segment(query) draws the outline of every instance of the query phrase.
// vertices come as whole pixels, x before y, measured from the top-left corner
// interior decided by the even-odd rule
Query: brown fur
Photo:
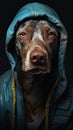
[[[36,115],[38,115],[38,120],[41,122],[43,118],[44,120],[45,114],[45,105],[47,97],[53,84],[56,77],[55,74],[55,70],[52,71],[52,73],[51,74],[52,63],[52,55],[53,49],[56,45],[57,47],[57,32],[53,26],[50,26],[50,24],[46,22],[41,24],[41,23],[37,22],[39,21],[34,22],[34,27],[33,29],[33,25],[29,19],[28,23],[26,22],[24,26],[21,25],[17,31],[16,36],[17,46],[19,53],[19,54],[21,58],[21,62],[20,60],[17,66],[18,66],[18,78],[19,82],[21,85],[22,90],[24,99],[24,101],[26,108],[26,122],[31,122],[35,119],[31,118],[34,117]],[[37,59],[36,58],[40,58],[40,61]],[[31,53],[33,57],[31,58]],[[39,64],[35,64],[38,62],[39,62]],[[35,58],[36,59],[32,59],[33,58]],[[41,63],[43,62],[44,64]],[[38,23],[38,27],[37,25]],[[28,68],[27,66],[28,64]],[[38,34],[39,33],[41,34]]]

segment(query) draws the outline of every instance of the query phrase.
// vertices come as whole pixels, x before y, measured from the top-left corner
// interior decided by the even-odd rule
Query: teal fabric
[[[72,91],[73,86],[71,86],[67,84],[67,80],[65,72],[64,60],[66,48],[67,41],[68,35],[66,30],[64,26],[60,20],[58,15],[57,14],[52,8],[37,2],[33,2],[23,6],[17,13],[15,17],[8,28],[6,34],[5,50],[11,66],[11,70],[8,71],[3,74],[0,78],[0,130],[11,130],[12,116],[12,92],[11,88],[12,84],[12,76],[14,75],[16,82],[16,107],[17,111],[16,118],[17,130],[24,130],[24,121],[25,111],[23,102],[23,98],[21,89],[17,80],[17,73],[13,71],[16,65],[16,61],[15,54],[13,56],[11,50],[8,48],[11,43],[11,39],[12,39],[14,34],[16,25],[24,19],[31,17],[35,17],[46,16],[50,22],[54,23],[54,24],[57,28],[61,28],[59,29],[60,37],[60,43],[58,61],[58,71],[60,78],[57,88],[57,89],[54,95],[54,100],[52,101],[50,117],[50,122],[51,126],[50,130],[73,130],[73,119],[72,115],[73,111],[73,101],[72,103],[73,97],[73,89]],[[60,96],[65,93],[66,90],[67,92],[67,94],[65,94],[65,99],[64,101],[60,101],[57,105],[57,101],[60,100]],[[41,129],[39,130],[45,130],[44,124],[43,124]],[[13,44],[15,44],[14,42]]]

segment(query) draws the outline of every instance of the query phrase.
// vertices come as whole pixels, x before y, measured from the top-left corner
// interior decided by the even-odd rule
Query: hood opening
[[[20,21],[17,21],[17,24],[15,26],[15,32],[16,32],[19,26],[23,23],[29,20],[39,20],[37,21],[42,20],[43,20],[43,19],[47,21],[55,27],[57,28],[55,23],[50,20],[46,14],[43,15],[33,16],[31,16],[27,17]]]
[[[16,44],[15,46],[16,42],[15,41],[16,33],[20,25],[25,22],[29,20],[44,20],[42,19],[46,20],[53,25],[56,29],[58,33],[58,38],[57,45],[55,50],[56,51],[52,53],[54,53],[53,56],[54,54],[52,61],[51,65],[52,63],[52,70],[59,71],[57,70],[58,68],[58,54],[59,56],[58,52],[59,54],[60,39],[60,27],[57,27],[55,24],[48,20],[48,17],[46,15],[40,16],[40,15],[37,17],[30,17],[26,18],[21,21],[18,21],[16,25],[15,26],[14,32],[12,37],[7,46],[7,50],[12,56],[12,58],[13,56],[16,63],[15,68],[16,66],[18,61],[21,59],[19,55],[17,54],[16,49]]]

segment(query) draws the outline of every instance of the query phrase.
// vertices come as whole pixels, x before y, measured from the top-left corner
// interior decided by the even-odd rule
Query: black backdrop
[[[73,14],[73,1],[71,0],[70,1],[64,0],[37,0],[38,2],[42,2],[54,8],[57,12],[60,17],[61,20],[65,26],[67,30],[69,36],[68,41],[65,60],[65,65],[67,73],[67,78],[68,76],[69,81],[73,81],[73,42],[72,44],[73,40],[72,38],[73,36],[73,18],[72,20]],[[5,37],[6,31],[9,25],[13,19],[18,10],[25,4],[36,0],[14,0],[10,1],[6,0],[7,1],[2,0],[1,2],[0,0],[0,74],[1,74],[10,68],[10,66],[8,62],[7,57],[6,57],[4,48],[5,46]]]

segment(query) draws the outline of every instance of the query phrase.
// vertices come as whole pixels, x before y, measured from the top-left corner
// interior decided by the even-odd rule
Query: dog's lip
[[[44,74],[49,72],[50,71],[45,68],[47,67],[34,67],[29,70],[25,72],[27,73],[31,73],[36,74]]]

